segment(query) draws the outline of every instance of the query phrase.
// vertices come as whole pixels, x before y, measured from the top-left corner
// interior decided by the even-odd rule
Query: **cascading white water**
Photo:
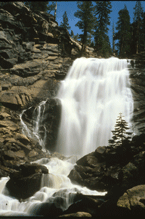
[[[65,155],[69,155],[76,154],[80,156],[84,155],[93,151],[99,146],[107,146],[111,135],[111,131],[114,127],[118,115],[121,113],[125,116],[125,120],[130,124],[131,115],[133,111],[133,100],[131,91],[129,87],[129,72],[127,66],[127,60],[122,58],[122,60],[112,57],[107,59],[87,58],[80,58],[75,60],[65,80],[61,84],[57,97],[61,100],[62,106],[61,123],[60,125],[57,143],[57,151]]]
[[[20,119],[22,126],[22,133],[31,138],[37,137],[35,138],[37,138],[39,143],[42,147],[42,150],[46,151],[45,146],[46,130],[45,126],[43,126],[45,131],[43,140],[42,137],[41,139],[39,132],[41,122],[42,124],[41,120],[42,120],[44,115],[45,105],[46,101],[42,101],[34,110],[34,114],[36,114],[35,120],[32,131],[30,128],[29,130],[29,128],[25,123],[22,118],[22,117],[26,110],[23,110],[21,114],[20,115]],[[30,106],[29,110],[31,108]]]
[[[66,210],[73,202],[74,197],[76,193],[80,193],[88,195],[101,196],[99,195],[103,196],[107,193],[105,192],[98,192],[95,190],[91,190],[85,187],[84,187],[77,185],[72,184],[69,178],[67,177],[71,170],[74,166],[76,159],[75,157],[72,157],[66,160],[61,160],[57,158],[53,158],[49,159],[47,158],[43,158],[37,161],[37,163],[44,165],[49,169],[49,174],[43,174],[41,182],[41,186],[40,190],[35,193],[34,195],[27,199],[21,202],[20,202],[16,199],[13,197],[9,196],[9,194],[6,188],[5,187],[6,182],[8,181],[8,177],[5,177],[0,180],[0,216],[22,216],[26,215],[33,216],[37,214],[37,211],[40,205],[47,202],[48,203],[55,203],[57,207],[57,199],[58,197],[63,199],[65,201],[59,206],[62,210]]]
[[[57,96],[62,102],[62,112],[57,145],[57,150],[65,155],[71,155],[75,154],[80,156],[91,152],[99,146],[108,144],[108,141],[111,136],[111,131],[114,127],[116,119],[121,111],[125,117],[125,120],[131,125],[130,121],[133,110],[133,103],[131,91],[129,87],[129,72],[127,68],[127,60],[120,60],[117,58],[101,59],[87,58],[81,58],[76,60],[75,60],[66,78],[62,83]],[[73,156],[69,159],[61,160],[57,158],[52,158],[50,159],[44,158],[36,162],[46,166],[50,173],[43,175],[40,190],[31,197],[21,202],[13,197],[10,197],[8,192],[5,187],[8,177],[2,178],[0,181],[0,216],[7,215],[14,216],[31,215],[35,215],[39,204],[47,202],[50,203],[57,203],[57,197],[63,198],[64,202],[61,207],[64,211],[73,201],[74,194],[79,193],[90,195],[99,195],[104,196],[106,192],[101,193],[94,190],[90,190],[85,187],[72,184],[70,180],[67,176],[76,163]],[[43,107],[45,107],[45,101],[42,101],[37,109],[37,116],[33,131],[31,131],[24,122],[22,117],[24,110],[20,116],[21,122],[24,129],[24,133],[30,137],[35,135],[39,141],[39,126],[41,118],[43,114]]]

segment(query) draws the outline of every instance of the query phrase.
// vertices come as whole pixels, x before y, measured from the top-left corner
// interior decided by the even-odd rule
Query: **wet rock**
[[[61,214],[62,214],[62,209],[56,206],[55,203],[51,203],[47,202],[47,203],[38,204],[35,208],[31,213],[34,215],[48,216],[52,215],[50,216],[54,218],[57,217]]]
[[[84,181],[79,172],[74,169],[72,170],[71,170],[70,174],[67,176],[70,178],[73,183],[77,184],[84,185]]]
[[[73,204],[69,206],[69,208],[63,212],[63,215],[61,217],[65,216],[66,217],[78,215],[78,217],[82,217],[86,215],[88,218],[88,216],[95,217],[97,216],[97,212],[99,207],[103,202],[104,204],[105,199],[104,197],[84,195],[77,193]],[[78,213],[78,212],[83,212],[79,214]]]
[[[28,156],[29,158],[36,157],[38,154],[39,153],[34,150],[33,150],[29,152]]]
[[[37,191],[40,189],[41,180],[42,174],[40,173],[36,173],[28,177],[20,177],[16,179],[16,178],[11,179],[7,182],[6,187],[8,190],[11,196],[13,196],[19,199],[25,199],[31,196]],[[23,191],[22,189],[23,187]]]
[[[97,164],[98,163],[98,159],[94,156],[95,154],[93,153],[95,152],[91,153],[81,158],[76,162],[78,165],[87,166],[93,166]]]
[[[25,163],[24,165],[20,165],[21,171],[21,175],[25,176],[29,176],[29,175],[34,173],[41,172],[45,174],[48,174],[48,170],[47,167],[46,167],[42,165],[40,165],[36,163],[28,164],[30,163]]]
[[[56,151],[55,150],[56,143],[59,125],[61,112],[61,103],[59,99],[53,98],[48,98],[44,105],[42,105],[41,112],[41,117],[39,123],[39,128],[38,132],[40,139],[44,140],[44,136],[45,138],[45,147],[52,152]],[[34,110],[34,107],[33,107],[25,111],[24,115],[23,113],[22,119],[27,122],[34,123],[32,122],[36,120],[38,113],[38,105]]]
[[[37,191],[40,189],[42,173],[47,174],[48,174],[48,169],[44,166],[36,164],[25,164],[20,166],[21,171],[14,173],[10,174],[10,180],[6,183],[6,187],[8,190],[11,196],[13,196],[19,199],[25,199],[31,196]]]

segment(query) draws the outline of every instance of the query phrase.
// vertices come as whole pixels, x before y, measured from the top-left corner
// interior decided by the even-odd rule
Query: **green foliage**
[[[96,1],[95,12],[96,17],[97,15],[97,21],[95,23],[95,33],[94,31],[95,48],[96,50],[98,55],[107,56],[112,53],[109,40],[108,33],[108,25],[110,25],[110,19],[109,15],[111,12],[111,10],[112,6],[110,1]]]
[[[145,50],[145,13],[144,11],[143,16],[141,27],[141,35],[140,46],[140,50],[143,51]]]
[[[126,121],[122,118],[122,114],[120,113],[116,121],[115,128],[115,130],[111,132],[113,133],[112,139],[109,140],[110,147],[111,146],[121,146],[124,140],[130,140],[131,138],[132,132],[127,132],[127,131],[129,128]]]
[[[79,34],[77,32],[77,34],[73,36],[74,41],[75,40],[79,40]]]
[[[92,2],[93,1],[79,1],[78,0],[77,5],[79,9],[80,10],[76,10],[78,11],[74,13],[74,16],[80,19],[76,24],[75,26],[77,26],[82,30],[82,34],[79,35],[79,37],[84,46],[84,48],[87,43],[88,37],[89,37],[88,33],[92,34],[93,32],[94,24],[95,20],[94,15],[94,8]]]
[[[118,49],[119,53],[119,54],[121,57],[125,57],[125,56],[130,54],[131,52],[131,47],[130,49],[131,43],[130,45],[131,39],[131,33],[130,18],[129,13],[126,6],[125,4],[124,9],[122,9],[118,12],[119,16],[118,18],[116,30],[118,30],[119,31],[115,33],[114,39],[119,41],[118,42],[116,45]]]
[[[79,37],[79,36],[78,32],[75,36],[73,31],[72,29],[70,35],[74,40],[78,41]]]
[[[133,22],[141,21],[143,14],[143,9],[141,5],[141,1],[136,1],[136,3],[134,9],[134,15]]]
[[[114,36],[115,32],[114,21],[113,23],[112,31],[113,33],[113,39],[112,40],[113,48],[112,49],[114,55],[115,52],[115,38],[114,40],[115,34]]]
[[[68,31],[71,27],[69,25],[68,21],[67,12],[65,11],[63,15],[63,22],[61,22],[60,27],[66,28]]]
[[[72,29],[70,35],[73,39],[74,36],[74,33]]]
[[[49,1],[26,1],[25,4],[26,6],[30,7],[31,10],[35,12],[43,11],[46,12],[50,13],[55,10],[55,5],[54,1],[53,3],[49,5]]]
[[[142,38],[142,34],[144,31],[143,21],[144,19],[143,9],[141,5],[141,2],[140,1],[136,1],[136,3],[134,9],[134,15],[132,29],[133,27],[133,35],[132,46],[135,45],[135,52],[136,54],[142,50],[141,44],[144,39]]]

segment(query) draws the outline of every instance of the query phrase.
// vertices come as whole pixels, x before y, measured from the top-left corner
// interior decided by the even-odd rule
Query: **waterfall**
[[[37,215],[37,211],[44,203],[55,203],[57,207],[58,198],[64,201],[58,206],[63,210],[67,209],[74,201],[75,194],[80,193],[88,195],[101,196],[105,195],[108,192],[99,192],[95,190],[91,190],[85,187],[73,184],[67,176],[74,166],[77,158],[72,154],[82,156],[95,150],[99,146],[108,146],[108,141],[111,137],[111,132],[114,128],[115,123],[119,113],[122,113],[131,128],[131,120],[133,109],[133,100],[130,88],[128,64],[126,59],[111,58],[107,59],[85,58],[80,58],[75,60],[65,80],[61,82],[61,85],[59,90],[57,96],[62,102],[61,119],[57,142],[57,151],[65,155],[71,155],[71,157],[61,160],[55,157],[49,158],[43,158],[35,162],[46,166],[49,170],[49,174],[43,174],[41,182],[41,188],[32,196],[20,202],[20,201],[15,198],[10,196],[5,186],[5,185],[9,178],[7,177],[1,178],[0,183],[0,215],[3,216],[30,216]],[[25,124],[22,118],[25,110],[21,113],[20,118],[23,129],[23,133],[30,137],[35,136],[43,147],[45,139],[45,133],[43,140],[40,136],[41,129],[45,107],[45,101],[42,101],[34,111],[35,120],[33,128]]]
[[[57,206],[61,208],[62,210],[66,210],[74,201],[75,196],[77,193],[81,193],[85,195],[103,196],[108,192],[99,192],[95,190],[91,190],[87,188],[78,185],[72,184],[69,178],[67,177],[71,170],[75,166],[76,157],[72,157],[65,160],[61,160],[55,157],[50,159],[46,158],[43,158],[34,162],[40,164],[44,165],[49,169],[49,174],[43,174],[41,181],[41,186],[40,190],[36,192],[33,196],[20,202],[15,198],[10,196],[5,186],[6,182],[8,181],[8,177],[3,177],[0,181],[0,216],[32,216],[37,215],[37,211],[42,205],[46,203],[50,204],[53,203]],[[63,202],[57,203],[59,199],[63,200]]]
[[[22,111],[22,113],[20,115],[20,119],[22,127],[22,133],[30,138],[36,138],[41,146],[42,146],[42,150],[45,151],[45,146],[46,130],[45,125],[43,125],[44,133],[44,137],[42,138],[40,134],[40,128],[42,125],[42,121],[44,114],[45,109],[45,105],[46,101],[43,101],[34,109],[33,116],[35,118],[32,130],[26,125],[22,118],[24,113],[25,113],[26,109]],[[31,108],[30,106],[29,109]]]
[[[82,57],[75,60],[64,81],[62,81],[57,97],[61,100],[62,106],[61,120],[57,143],[57,151],[65,155],[70,155],[75,154],[82,156],[95,150],[99,146],[108,146],[108,141],[111,137],[111,131],[114,127],[118,114],[122,113],[131,128],[131,122],[130,122],[133,110],[133,100],[130,86],[128,65],[126,59],[120,59],[112,57],[107,59],[89,58]]]

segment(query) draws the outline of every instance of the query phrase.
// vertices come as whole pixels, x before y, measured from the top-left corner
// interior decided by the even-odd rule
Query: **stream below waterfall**
[[[20,215],[37,215],[37,212],[43,203],[54,203],[64,210],[68,208],[73,203],[75,194],[80,193],[90,195],[104,196],[107,192],[99,192],[77,185],[72,184],[69,178],[67,177],[74,166],[77,159],[82,156],[95,150],[99,146],[107,146],[113,129],[118,115],[122,113],[130,128],[132,128],[131,121],[133,110],[133,99],[130,87],[128,66],[129,64],[126,59],[111,58],[106,59],[88,58],[80,58],[75,60],[64,81],[62,81],[57,96],[60,100],[62,105],[61,115],[61,119],[56,147],[56,151],[64,155],[70,157],[63,160],[56,158],[43,158],[35,162],[46,166],[50,173],[43,175],[41,182],[41,188],[31,197],[20,202],[20,201],[10,196],[5,186],[6,183],[9,179],[9,177],[3,177],[0,181],[0,215]],[[22,113],[20,116],[24,134],[31,138],[34,134],[44,150],[46,142],[44,134],[44,139],[39,139],[39,122],[43,113],[40,113],[42,107],[45,107],[45,100],[39,104],[35,126],[31,131],[22,119]],[[64,201],[58,204],[58,197]]]

